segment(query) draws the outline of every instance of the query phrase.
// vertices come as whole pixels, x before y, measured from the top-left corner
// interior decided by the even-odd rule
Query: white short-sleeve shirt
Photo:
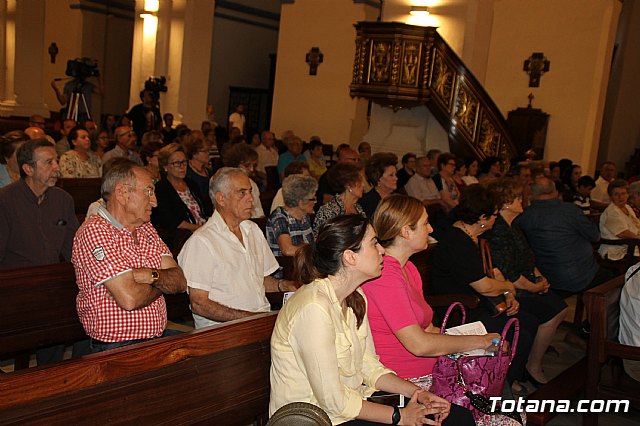
[[[626,215],[616,206],[612,202],[604,211],[600,217],[600,232],[603,239],[615,240],[620,239],[617,235],[626,230],[628,230],[636,234],[640,232],[640,222],[636,217],[633,211],[629,205],[625,205],[628,215]],[[627,249],[627,245],[611,245],[601,244],[599,250],[600,255],[611,260],[620,260],[626,255]]]
[[[245,220],[240,225],[244,244],[231,232],[220,214],[216,211],[210,219],[189,238],[178,256],[178,263],[182,267],[189,287],[207,291],[209,299],[232,308],[256,312],[266,312],[270,310],[270,304],[265,294],[264,278],[277,270],[279,266],[260,228],[253,221]],[[193,313],[196,329],[220,323]]]

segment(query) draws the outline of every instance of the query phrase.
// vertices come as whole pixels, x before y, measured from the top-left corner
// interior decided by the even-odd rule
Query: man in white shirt
[[[241,135],[245,135],[245,123],[244,106],[242,103],[238,103],[235,107],[234,111],[229,117],[229,133],[234,126],[239,129]]]
[[[617,172],[615,163],[608,161],[602,163],[600,170],[600,175],[596,181],[596,187],[591,191],[590,197],[591,207],[602,211],[609,205],[611,201],[607,191],[609,183],[615,179]]]
[[[625,284],[622,290],[620,301],[620,324],[619,337],[620,343],[627,345],[640,347],[640,319],[638,315],[640,308],[640,272],[640,264],[636,264],[627,271],[625,277]],[[635,380],[640,381],[640,361],[623,360],[625,371]]]
[[[257,169],[259,172],[266,173],[266,166],[277,166],[279,155],[277,148],[275,148],[275,136],[273,132],[269,131],[263,131],[261,135],[261,144],[255,149],[259,156]]]
[[[421,200],[426,205],[437,203],[442,204],[441,196],[431,176],[431,160],[427,157],[421,157],[416,160],[416,167],[414,175],[409,180],[405,186],[405,189],[408,195]]]
[[[297,288],[295,281],[278,280],[270,276],[279,266],[260,228],[250,220],[253,202],[250,180],[242,169],[225,167],[218,170],[210,182],[209,192],[215,207],[214,215],[188,239],[178,257],[178,261],[186,276],[192,311],[196,329],[253,315],[257,312],[265,312],[270,310],[270,305],[264,292],[293,291]]]

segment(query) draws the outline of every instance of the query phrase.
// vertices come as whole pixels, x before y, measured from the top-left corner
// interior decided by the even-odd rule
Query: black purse
[[[504,313],[507,309],[506,299],[504,295],[490,297],[488,296],[483,296],[483,299],[492,317],[496,317]],[[483,239],[478,239],[479,246],[482,258],[485,275],[490,278],[495,278],[489,244],[487,240]]]

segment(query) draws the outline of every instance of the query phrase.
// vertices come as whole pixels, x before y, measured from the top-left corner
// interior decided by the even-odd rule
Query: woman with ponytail
[[[359,287],[364,281],[380,276],[384,250],[379,246],[374,230],[361,215],[346,215],[331,219],[320,227],[315,244],[304,246],[296,253],[296,266],[299,277],[305,284],[288,301],[278,315],[271,341],[271,385],[270,414],[290,402],[307,402],[317,405],[327,413],[333,424],[360,425],[395,424],[410,425],[439,425],[449,414],[450,406],[448,402],[400,378],[381,364],[376,356],[366,314],[366,301]],[[365,400],[377,390],[404,395],[411,400],[402,408],[373,403]]]

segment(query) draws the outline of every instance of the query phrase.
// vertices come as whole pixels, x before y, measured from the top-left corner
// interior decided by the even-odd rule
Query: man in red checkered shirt
[[[184,292],[186,288],[186,281],[182,271],[150,222],[151,209],[157,205],[151,174],[131,161],[112,167],[104,177],[101,190],[107,207],[100,207],[97,214],[87,219],[77,232],[74,241],[72,255],[79,291],[77,298],[77,312],[90,340],[90,349],[93,353],[177,333],[173,330],[165,330],[167,319],[165,300],[162,295]]]

